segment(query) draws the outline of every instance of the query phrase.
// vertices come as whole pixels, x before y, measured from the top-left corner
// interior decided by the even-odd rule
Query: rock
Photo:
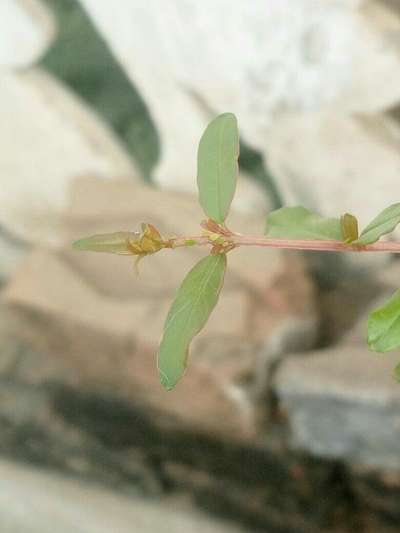
[[[356,345],[366,347],[367,345],[367,326],[370,313],[376,309],[383,306],[393,295],[396,289],[381,288],[377,296],[370,300],[366,306],[362,311],[353,325],[346,333],[341,340],[341,344],[345,345]]]
[[[337,300],[332,307],[333,314],[340,320],[340,315],[346,317],[352,311],[352,321],[350,327],[346,328],[346,332],[340,340],[343,345],[347,345],[352,344],[366,347],[367,341],[367,324],[370,313],[376,309],[383,306],[393,295],[400,287],[400,267],[398,259],[394,259],[383,268],[374,273],[374,278],[363,280],[358,275],[358,280],[354,279],[353,286],[347,288]],[[355,285],[358,285],[358,291]]]
[[[278,423],[265,426],[265,406],[253,392],[254,385],[268,378],[262,364],[269,360],[262,352],[268,338],[273,355],[309,346],[310,338],[299,335],[313,317],[316,325],[313,290],[298,255],[269,252],[239,250],[229,255],[230,268],[220,302],[204,333],[193,346],[188,372],[173,393],[164,393],[157,380],[155,364],[156,344],[170,299],[185,270],[205,251],[191,249],[172,252],[166,251],[142,261],[139,281],[134,278],[130,258],[39,249],[34,251],[2,293],[0,315],[0,454],[58,468],[105,485],[158,498],[166,491],[185,495],[202,508],[226,515],[245,526],[246,530],[313,532],[350,529],[359,519],[360,511],[350,497],[355,477],[338,461],[289,450],[285,427]],[[154,221],[166,234],[195,229],[196,219],[202,217],[194,200],[188,195],[163,193],[125,182],[104,182],[88,179],[79,181],[74,190],[73,206],[65,222],[65,241],[93,232],[135,227],[138,220]],[[237,230],[255,232],[261,221],[234,214],[228,223]],[[365,506],[362,498],[357,504],[377,525],[376,530],[387,533],[377,509]],[[296,391],[301,379],[294,378],[290,391]],[[303,400],[297,397],[295,408],[300,408]],[[372,409],[375,423],[380,413]],[[387,431],[393,431],[390,418]],[[314,426],[321,421],[314,416]]]
[[[155,503],[138,497],[115,493],[103,488],[66,478],[56,474],[1,460],[0,465],[0,484],[4,484],[0,499],[0,526],[2,533],[47,533],[54,532],[54,523],[58,533],[70,533],[74,531],[82,533],[127,533],[136,530],[142,533],[153,533],[157,531],[167,531],[171,533],[181,533],[189,531],[196,533],[223,533],[229,531],[243,531],[237,527],[208,517],[178,499],[165,499]]]
[[[282,119],[274,132],[274,137],[268,145],[267,150],[272,171],[278,180],[283,194],[289,205],[303,204],[327,216],[339,216],[346,212],[354,213],[360,220],[360,229],[367,224],[382,210],[395,201],[400,157],[398,153],[400,130],[395,121],[380,115],[366,117],[351,117],[341,114],[320,113],[289,117]]]
[[[380,531],[385,522],[389,527],[389,532],[395,532],[399,516],[398,502],[400,486],[400,476],[399,471],[391,468],[385,469],[379,469],[363,466],[356,466],[351,468],[352,484],[352,489],[356,499],[363,502],[369,508],[371,533],[375,531]]]
[[[25,242],[14,238],[10,233],[0,226],[0,246],[2,259],[0,263],[0,285],[7,280],[16,269],[26,255],[29,247]]]
[[[58,243],[60,239],[60,225],[62,216],[67,204],[68,190],[71,182],[76,176],[89,172],[103,179],[111,179],[116,176],[136,179],[137,173],[132,163],[105,126],[68,91],[37,67],[30,68],[30,64],[37,61],[44,52],[56,30],[54,22],[42,4],[36,0],[17,2],[13,0],[3,0],[0,7],[0,137],[2,148],[0,159],[0,172],[2,176],[0,192],[0,236],[2,248],[2,260],[0,268],[0,277],[5,280],[16,268],[28,249],[30,243]]]
[[[349,83],[344,86],[337,99],[338,109],[342,112],[372,114],[386,109],[396,104],[400,96],[392,84],[397,85],[396,65],[400,58],[400,44],[399,40],[400,30],[400,20],[398,15],[384,5],[385,0],[361,2],[359,10],[355,13],[354,28],[355,33],[354,40],[355,47],[351,55],[353,63],[356,66],[352,76],[348,79]]]
[[[320,317],[319,347],[327,347],[338,344],[358,343],[361,347],[366,347],[366,328],[369,311],[374,307],[376,302],[386,290],[378,275],[378,269],[366,269],[363,257],[358,257],[355,253],[353,268],[349,268],[349,262],[346,257],[342,257],[341,264],[322,264],[319,271],[320,278],[333,275],[333,283],[325,284],[326,278],[320,281],[320,289],[318,295],[318,305]],[[387,257],[384,269],[390,268],[390,261]],[[330,255],[325,259],[331,259]],[[360,268],[361,264],[365,268]]]
[[[400,7],[397,1],[398,0],[380,0],[381,3],[387,7],[395,12],[395,13],[400,14]]]
[[[3,147],[0,158],[0,172],[3,177],[0,193],[0,224],[17,236],[31,242],[59,243],[61,218],[68,205],[68,190],[73,179],[88,172],[103,179],[111,179],[119,176],[134,177],[135,173],[131,164],[109,132],[63,88],[39,70],[31,70],[13,74],[2,71],[0,87],[0,114],[2,118],[0,128],[0,138]]]
[[[398,362],[398,354],[378,355],[368,351],[367,347],[341,345],[327,350],[311,352],[305,357],[300,358],[292,357],[286,360],[279,369],[276,382],[276,390],[281,406],[287,414],[293,446],[316,456],[339,459],[348,464],[369,466],[400,471],[400,417],[399,413],[400,397],[400,388],[393,378],[393,368]]]
[[[30,0],[27,2],[17,2],[14,0],[2,0],[0,7],[0,66],[24,67],[36,61],[46,48],[55,30],[53,22],[48,12],[44,8],[42,4],[36,0]]]
[[[221,433],[204,432],[200,426],[186,429],[165,413],[162,425],[159,413],[151,409],[137,394],[128,401],[121,399],[116,387],[109,391],[102,383],[93,384],[86,380],[83,387],[76,386],[76,375],[67,359],[62,358],[63,338],[56,339],[50,334],[54,358],[44,352],[34,351],[31,343],[24,341],[22,333],[27,324],[18,311],[0,306],[0,313],[0,452],[2,456],[64,470],[73,476],[130,494],[133,511],[137,495],[144,495],[158,502],[168,492],[170,504],[182,497],[215,514],[228,516],[237,524],[243,524],[246,531],[295,531],[299,533],[318,533],[334,525],[340,527],[348,522],[347,509],[356,512],[348,499],[348,480],[336,480],[336,464],[297,456],[289,452],[285,442],[273,427],[269,428],[267,439],[250,439],[240,442],[234,436],[228,439]],[[13,498],[7,510],[12,512],[15,502],[25,500],[24,492],[19,499]],[[202,402],[207,406],[209,389],[202,389]],[[13,475],[6,476],[0,461],[0,473],[3,480]],[[11,479],[9,488],[2,496],[13,494]],[[320,493],[328,495],[316,506]],[[92,365],[97,363],[97,353],[92,353]],[[188,391],[183,401],[188,402],[193,391]],[[42,494],[39,480],[35,498]],[[0,524],[5,513],[0,511]]]
[[[204,255],[205,251],[191,248],[186,250],[166,251],[142,261],[140,278],[135,280],[132,259],[117,256],[77,253],[66,249],[58,253],[44,250],[35,251],[5,290],[4,301],[22,311],[24,325],[19,328],[35,349],[69,368],[68,372],[60,371],[59,379],[70,386],[101,389],[130,402],[138,402],[155,413],[160,424],[172,424],[178,428],[187,427],[232,439],[250,439],[257,433],[256,420],[257,406],[250,401],[247,388],[241,381],[254,381],[257,352],[262,344],[285,324],[308,322],[316,316],[313,304],[313,289],[298,255],[288,256],[277,251],[270,251],[264,260],[259,250],[236,251],[229,256],[229,269],[222,298],[204,332],[196,339],[187,374],[173,393],[167,394],[158,384],[155,356],[167,311],[177,287],[194,262]],[[67,225],[71,239],[88,234],[134,227],[140,221],[151,221],[167,235],[197,232],[194,221],[203,219],[199,207],[189,196],[163,193],[124,182],[100,184],[93,180],[82,180],[75,191],[75,206],[72,210]],[[230,219],[231,225],[245,233],[255,232],[262,221],[234,214]],[[303,341],[300,337],[296,347],[301,350]],[[292,308],[292,300],[299,302]]]
[[[83,4],[131,79],[140,90],[158,127],[163,148],[163,156],[156,173],[157,182],[164,188],[192,190],[191,176],[195,174],[195,153],[193,149],[211,115],[229,110],[238,114],[241,131],[246,142],[264,152],[266,138],[274,136],[275,129],[286,113],[297,113],[303,111],[329,109],[335,113],[376,112],[398,102],[399,45],[390,37],[400,29],[397,16],[377,2],[343,1],[287,0],[273,3],[267,11],[263,1],[242,4],[225,20],[231,4],[226,0],[218,3],[206,2],[181,8],[180,2],[172,2],[164,10],[153,0],[143,6],[141,2],[131,1],[120,2],[117,9],[104,0],[84,0]],[[163,99],[159,97],[159,86],[163,85]],[[148,35],[154,38],[149,42]]]
[[[239,443],[233,438],[228,440],[197,429],[186,431],[167,419],[161,428],[158,413],[147,409],[139,398],[128,402],[119,400],[116,389],[107,392],[100,382],[96,389],[87,382],[83,388],[66,385],[68,374],[72,380],[75,375],[66,359],[35,351],[21,337],[22,330],[26,325],[19,312],[0,306],[0,454],[12,458],[63,470],[81,481],[69,480],[67,492],[63,480],[53,474],[32,472],[26,465],[23,470],[0,460],[0,482],[7,483],[7,490],[0,490],[0,527],[13,526],[16,533],[30,531],[24,528],[26,513],[16,514],[16,506],[22,502],[25,510],[35,505],[35,513],[29,515],[29,524],[36,527],[33,531],[46,531],[41,521],[46,519],[48,510],[62,513],[57,527],[62,531],[63,520],[75,531],[73,517],[79,516],[81,528],[89,518],[96,527],[99,507],[108,509],[108,516],[99,515],[106,527],[110,516],[122,529],[126,515],[122,501],[129,501],[129,518],[137,514],[135,525],[140,518],[138,507],[155,521],[159,512],[163,513],[166,504],[173,505],[175,516],[189,514],[198,524],[197,513],[186,505],[192,503],[210,512],[228,516],[235,525],[243,524],[245,531],[292,531],[298,533],[315,533],[323,531],[351,531],[354,525],[373,520],[376,527],[370,531],[390,532],[385,523],[396,517],[395,506],[388,510],[384,521],[381,515],[382,507],[373,506],[372,498],[365,498],[359,473],[349,473],[340,463],[294,453],[289,450],[280,427],[270,426],[264,438]],[[63,338],[53,339],[53,354],[62,353]],[[395,487],[392,481],[392,489],[386,482],[385,495],[395,501]],[[355,475],[359,481],[359,500],[354,498]],[[175,524],[167,514],[163,519],[172,531]],[[152,501],[138,500],[139,495],[152,497]],[[97,494],[105,494],[98,505]],[[195,531],[193,526],[186,521],[185,526]],[[97,487],[94,483],[101,483],[106,490]],[[45,494],[45,509],[40,504]],[[118,519],[113,515],[118,505]],[[98,363],[93,352],[92,363]],[[158,529],[153,521],[148,526]],[[184,509],[178,504],[184,499]],[[216,521],[213,531],[218,531]],[[82,482],[90,481],[91,487]]]

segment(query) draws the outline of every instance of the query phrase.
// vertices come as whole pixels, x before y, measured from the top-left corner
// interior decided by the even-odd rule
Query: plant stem
[[[243,235],[235,233],[228,237],[223,237],[225,243],[237,246],[254,246],[272,248],[338,252],[379,252],[400,253],[400,242],[378,242],[368,245],[357,245],[347,244],[341,241],[335,240],[308,240],[278,239],[252,235]],[[172,248],[193,245],[212,245],[216,243],[208,236],[200,235],[195,236],[179,237],[169,239]]]

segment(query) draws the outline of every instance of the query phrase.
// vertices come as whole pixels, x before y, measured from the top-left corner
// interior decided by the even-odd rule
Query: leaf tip
[[[86,238],[85,238],[74,241],[72,244],[72,248],[75,250],[82,251],[87,250],[88,243]]]
[[[221,114],[216,118],[223,119],[228,119],[233,121],[237,123],[237,118],[235,114],[231,112],[226,112]]]
[[[169,391],[173,390],[182,376],[183,375],[183,371],[178,373],[176,372],[172,373],[166,372],[159,367],[158,369],[159,373],[159,379],[160,383],[165,390]]]
[[[159,382],[166,391],[172,391],[185,373],[188,354],[188,347],[186,350],[185,356],[183,361],[178,361],[171,358],[165,348],[165,335],[160,344],[160,348],[157,355],[157,365],[159,377]]]

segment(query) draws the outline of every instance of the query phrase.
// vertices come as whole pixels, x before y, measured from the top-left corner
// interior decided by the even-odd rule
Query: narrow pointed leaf
[[[129,255],[133,253],[129,245],[129,239],[138,239],[134,232],[114,232],[116,233],[100,234],[85,238],[75,241],[72,245],[76,250],[112,253],[124,255]]]
[[[396,203],[383,210],[379,215],[372,220],[362,232],[358,240],[353,243],[355,244],[368,245],[377,241],[384,235],[392,232],[400,222],[400,203]]]
[[[164,332],[158,354],[158,367],[161,384],[169,390],[175,386],[185,371],[189,347],[190,343],[195,335],[203,328],[216,304],[223,284],[227,261],[224,253],[204,258],[188,273],[180,287],[168,314],[164,328]]]
[[[318,215],[301,206],[294,207],[286,207],[273,211],[267,216],[266,235],[272,238],[276,238],[300,240],[342,240],[343,238],[340,219],[332,218],[325,218]]]
[[[398,290],[384,306],[376,310],[370,314],[368,322],[368,344],[371,349],[378,352],[387,352],[400,346],[400,290]]]
[[[227,217],[236,187],[238,172],[239,138],[236,116],[231,113],[226,113],[219,116],[208,125],[200,141],[198,152],[198,169],[197,180],[200,204],[208,217],[219,223],[223,223]]]

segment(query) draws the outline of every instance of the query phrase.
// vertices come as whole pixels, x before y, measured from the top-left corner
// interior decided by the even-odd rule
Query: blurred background
[[[396,0],[168,0],[0,0],[0,533],[250,532],[283,533],[333,532],[390,533],[400,531],[400,386],[392,379],[398,353],[379,356],[367,350],[366,316],[400,287],[400,262],[387,254],[305,254],[275,250],[234,251],[221,300],[204,332],[195,340],[187,373],[174,392],[166,393],[158,383],[155,356],[166,313],[179,283],[204,250],[166,251],[142,261],[138,278],[130,258],[72,252],[70,244],[76,238],[96,233],[136,229],[141,222],[152,222],[166,235],[197,233],[202,214],[196,202],[196,154],[198,141],[207,123],[220,112],[235,112],[241,132],[241,175],[229,226],[242,233],[263,233],[267,212],[285,205],[302,205],[329,217],[351,212],[364,224],[400,197],[400,2]]]

